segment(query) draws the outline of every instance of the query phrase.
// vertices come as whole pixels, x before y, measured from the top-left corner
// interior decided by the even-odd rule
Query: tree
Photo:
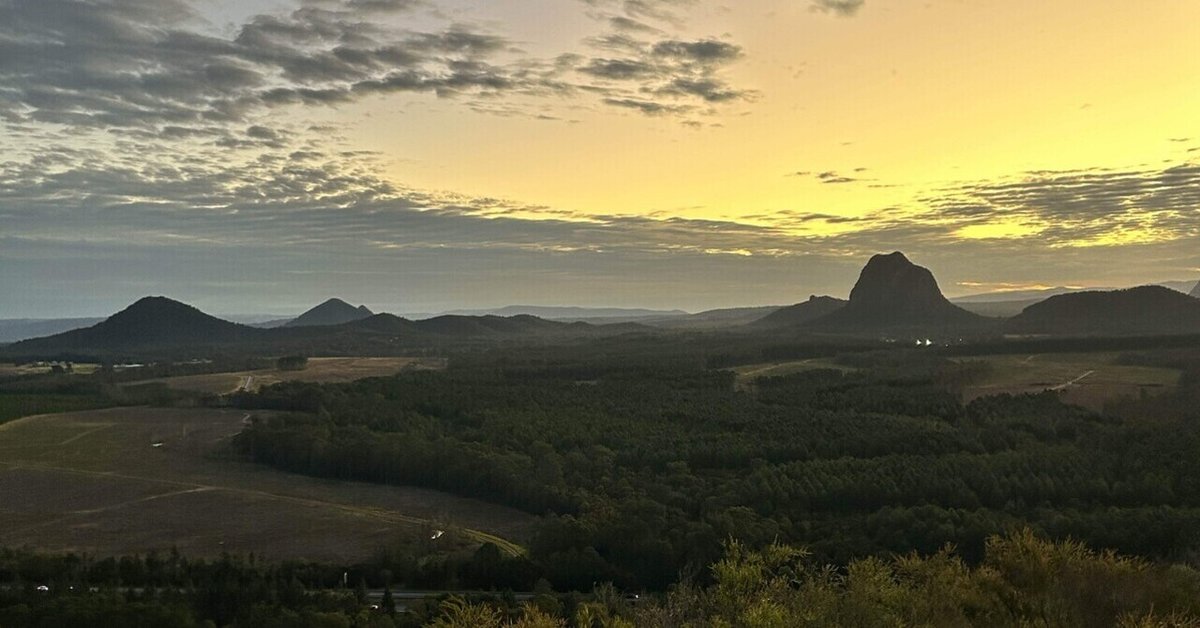
[[[281,357],[277,360],[276,365],[279,370],[288,371],[298,371],[303,370],[307,367],[308,357],[296,355],[297,356],[287,356]]]

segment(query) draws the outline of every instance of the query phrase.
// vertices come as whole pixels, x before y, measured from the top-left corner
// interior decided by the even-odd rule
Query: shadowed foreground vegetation
[[[453,597],[419,602],[399,613],[389,590],[374,609],[362,584],[356,589],[309,589],[306,585],[337,577],[316,567],[257,566],[251,561],[186,562],[178,557],[108,560],[83,570],[78,560],[50,559],[14,554],[0,555],[0,625],[12,628],[40,626],[151,626],[164,628],[209,626],[389,628],[427,626],[441,628],[669,628],[708,627],[941,626],[1131,628],[1200,626],[1200,573],[1188,567],[1165,565],[1107,552],[1095,552],[1076,542],[1047,542],[1027,530],[987,540],[985,560],[972,568],[949,548],[932,555],[859,559],[842,568],[819,565],[805,550],[773,543],[756,552],[737,542],[727,543],[723,558],[710,567],[711,585],[680,584],[664,595],[636,600],[615,594],[611,587],[599,587],[591,595],[542,593],[519,605],[511,597],[495,596],[488,600]],[[28,579],[33,571],[56,584],[50,591],[39,591]]]

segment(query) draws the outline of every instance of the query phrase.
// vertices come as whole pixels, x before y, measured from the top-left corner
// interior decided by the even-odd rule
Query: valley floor
[[[515,510],[426,489],[372,485],[302,477],[219,457],[228,438],[240,431],[250,416],[243,411],[200,409],[116,408],[104,410],[29,417],[0,426],[0,545],[107,555],[132,554],[175,547],[189,555],[212,556],[225,552],[257,555],[274,559],[299,559],[344,563],[367,559],[382,547],[421,543],[468,545],[490,541],[512,553],[522,549],[504,538],[523,538],[534,518]],[[453,531],[432,542],[429,537],[441,529]]]

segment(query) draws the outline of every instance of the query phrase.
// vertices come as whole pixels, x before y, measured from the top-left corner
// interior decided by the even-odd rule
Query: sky
[[[1200,1],[1135,3],[1100,0],[189,0],[0,0],[0,318],[106,315],[147,294],[171,296],[215,313],[296,313],[333,295],[398,314],[521,304],[703,309],[798,302],[813,294],[846,295],[870,254],[900,250],[935,273],[948,296],[1052,286],[1108,287],[1200,278],[1200,23]]]

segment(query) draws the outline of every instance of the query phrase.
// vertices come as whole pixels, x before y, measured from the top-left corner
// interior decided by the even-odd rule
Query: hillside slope
[[[827,296],[819,296],[813,295],[806,301],[781,308],[751,323],[754,327],[787,327],[805,324],[833,313],[845,307],[848,302],[845,300]]]

